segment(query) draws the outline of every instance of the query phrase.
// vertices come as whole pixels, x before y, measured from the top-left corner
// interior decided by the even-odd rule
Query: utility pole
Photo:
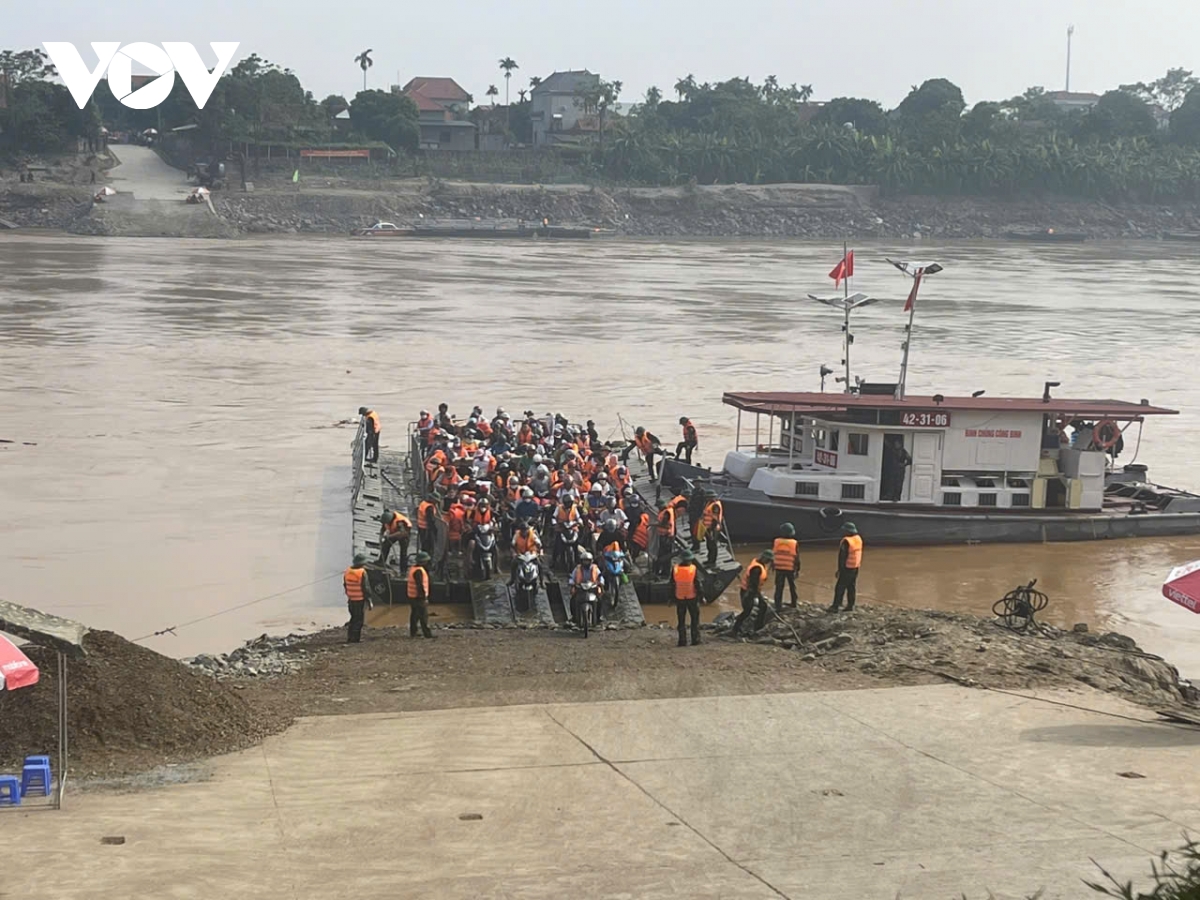
[[[1073,24],[1068,26],[1067,31],[1067,46],[1066,69],[1066,82],[1065,89],[1068,94],[1070,92],[1071,70],[1071,56],[1072,40],[1075,28]]]

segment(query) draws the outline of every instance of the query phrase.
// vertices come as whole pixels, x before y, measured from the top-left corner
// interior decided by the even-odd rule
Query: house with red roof
[[[454,79],[446,77],[417,77],[412,79],[399,91],[414,101],[418,108],[420,135],[420,148],[426,150],[472,151],[476,149],[476,125],[467,118],[473,98]]]

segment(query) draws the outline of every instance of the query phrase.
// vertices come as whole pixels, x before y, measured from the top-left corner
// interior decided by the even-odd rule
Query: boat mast
[[[906,381],[915,314],[915,306],[916,294],[923,273],[923,269],[918,269],[914,279],[914,283],[908,306],[909,315],[908,322],[905,327],[905,338],[902,345],[903,353],[899,378],[896,390],[896,399],[901,400],[905,399]]]
[[[851,393],[851,346],[853,338],[850,329],[850,308],[849,297],[850,278],[848,274],[843,280],[844,292],[843,297],[844,319],[844,350],[845,392]],[[848,255],[848,244],[844,240],[843,249],[843,263]]]
[[[903,355],[899,378],[894,395],[897,400],[905,400],[906,382],[915,315],[915,310],[918,292],[923,279],[943,271],[943,267],[937,263],[922,263],[888,260],[893,266],[913,280],[913,284],[909,293],[905,308],[909,315],[908,321],[905,327],[905,338],[902,344]]]

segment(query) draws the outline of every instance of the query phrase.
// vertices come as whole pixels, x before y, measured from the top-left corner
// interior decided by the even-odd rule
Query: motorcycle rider
[[[582,519],[577,508],[569,497],[564,497],[561,504],[555,512],[554,516],[555,530],[555,542],[551,565],[557,565],[560,560],[564,562],[568,561],[566,554],[569,533],[573,531],[575,535],[575,543],[578,543],[579,530],[582,524]]]
[[[569,577],[571,592],[570,600],[572,621],[576,621],[579,615],[578,604],[578,598],[581,592],[581,586],[589,583],[599,586],[601,579],[601,572],[599,567],[594,563],[592,554],[585,550],[580,553],[579,562]],[[599,604],[597,604],[596,621],[600,621],[600,613]]]
[[[528,520],[522,518],[517,522],[512,541],[512,557],[509,586],[516,587],[518,569],[520,564],[520,558],[523,554],[532,552],[538,556],[539,580],[541,579],[541,564],[540,557],[543,551],[542,541],[536,529],[532,528]]]

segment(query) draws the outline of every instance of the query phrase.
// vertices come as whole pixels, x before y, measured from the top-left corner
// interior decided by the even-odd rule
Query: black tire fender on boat
[[[824,507],[819,511],[818,520],[821,529],[826,532],[832,532],[837,530],[842,526],[844,519],[844,513],[839,507]]]

